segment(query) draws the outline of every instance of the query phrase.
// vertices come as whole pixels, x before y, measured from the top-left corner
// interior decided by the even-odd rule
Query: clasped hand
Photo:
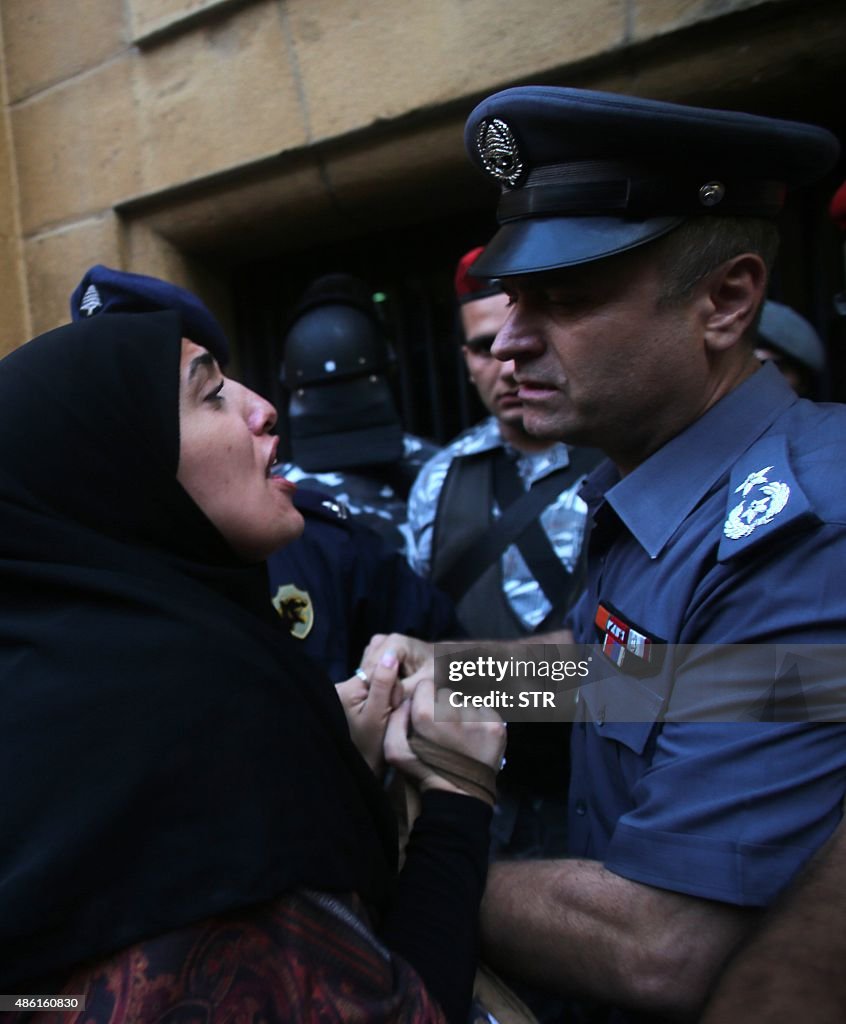
[[[409,744],[409,736],[413,733],[450,751],[465,755],[497,771],[501,764],[506,738],[504,722],[492,719],[490,710],[451,707],[448,700],[449,690],[434,690],[434,664],[431,645],[396,636],[373,638],[362,661],[362,672],[336,685],[348,722],[353,741],[374,772],[380,775],[385,761],[416,781],[421,790],[438,789],[455,792],[465,792],[460,785],[446,779],[416,757]]]

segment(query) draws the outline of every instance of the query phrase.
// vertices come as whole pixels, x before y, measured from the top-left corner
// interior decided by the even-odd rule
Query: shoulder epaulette
[[[719,561],[726,561],[805,523],[820,522],[792,469],[787,438],[783,435],[767,435],[747,450],[733,467],[729,486],[726,513],[718,555]]]
[[[351,514],[347,506],[332,495],[318,490],[298,487],[294,496],[294,506],[306,516],[311,516],[339,524],[346,524],[351,518]]]

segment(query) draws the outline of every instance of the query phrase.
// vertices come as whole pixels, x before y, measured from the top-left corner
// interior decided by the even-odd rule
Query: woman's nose
[[[251,431],[257,434],[262,434],[270,432],[277,422],[278,415],[273,405],[255,392],[248,391],[249,411],[248,420]]]

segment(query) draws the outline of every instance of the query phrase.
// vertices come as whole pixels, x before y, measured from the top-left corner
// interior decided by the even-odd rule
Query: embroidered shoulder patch
[[[725,522],[723,532],[728,539],[736,540],[748,536],[756,529],[771,522],[777,515],[783,511],[789,500],[791,489],[787,483],[777,480],[771,480],[768,475],[774,469],[771,465],[762,469],[749,473],[745,479],[734,491],[742,496],[740,502],[731,509]]]
[[[720,532],[717,558],[722,562],[741,557],[791,530],[819,521],[792,467],[790,447],[785,435],[765,435],[741,456],[733,468],[726,496],[726,517]]]

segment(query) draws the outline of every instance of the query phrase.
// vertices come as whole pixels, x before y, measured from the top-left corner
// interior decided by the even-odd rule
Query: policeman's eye
[[[584,302],[584,296],[576,291],[557,288],[553,289],[547,289],[543,294],[543,301],[550,305],[568,308],[577,307]]]
[[[491,347],[495,340],[496,335],[487,335],[487,336],[475,338],[467,342],[467,347],[473,355],[480,356],[489,356]]]

